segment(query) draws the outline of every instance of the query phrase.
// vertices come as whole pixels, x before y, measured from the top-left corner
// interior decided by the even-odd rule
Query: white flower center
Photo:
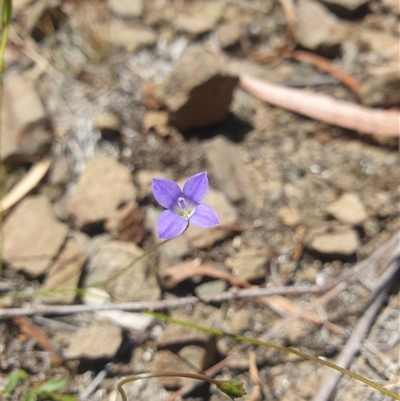
[[[174,212],[186,220],[189,220],[195,211],[196,205],[191,202],[190,200],[186,199],[183,197],[179,197],[177,201],[177,203],[174,209]]]

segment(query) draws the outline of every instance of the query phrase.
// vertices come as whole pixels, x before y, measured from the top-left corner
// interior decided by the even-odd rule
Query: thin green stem
[[[179,372],[158,372],[156,373],[149,373],[131,376],[128,377],[122,380],[118,383],[117,388],[121,396],[123,401],[128,401],[126,394],[122,387],[124,384],[138,380],[143,379],[155,378],[166,377],[182,377],[194,379],[199,380],[213,384],[218,387],[222,385],[224,381],[220,380],[213,379],[204,375],[200,374]]]
[[[172,318],[163,314],[149,311],[142,312],[148,314],[159,320],[169,323],[174,323],[182,326],[191,328],[217,336],[221,337],[224,336],[230,337],[240,342],[249,343],[258,346],[275,349],[275,350],[296,355],[302,358],[330,368],[340,372],[367,385],[396,400],[400,400],[400,395],[394,393],[387,389],[364,377],[332,363],[287,347],[280,346],[269,342],[265,342],[255,339],[249,338],[239,335],[227,333],[221,330],[211,328],[188,322]]]
[[[96,282],[89,285],[83,288],[60,288],[52,290],[39,290],[31,291],[28,293],[25,291],[10,293],[7,295],[17,298],[23,297],[27,295],[27,294],[31,296],[36,294],[41,295],[50,295],[54,293],[58,294],[61,293],[73,293],[76,295],[83,295],[87,289],[93,288],[100,287],[109,283],[115,280],[122,275],[133,266],[138,262],[143,259],[151,253],[157,250],[162,246],[170,240],[168,239],[157,243],[137,257],[131,260],[127,265],[122,268],[109,278],[105,280]]]
[[[2,0],[2,33],[1,37],[0,58],[0,71],[2,81],[3,79],[4,55],[7,39],[8,31],[8,27],[10,23],[11,17],[11,13],[12,7],[11,0]]]

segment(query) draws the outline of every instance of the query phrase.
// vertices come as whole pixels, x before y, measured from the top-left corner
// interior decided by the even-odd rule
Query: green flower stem
[[[0,68],[1,80],[3,80],[2,74],[3,76],[4,60],[4,53],[7,41],[8,27],[10,23],[11,17],[12,5],[11,0],[2,0],[2,32],[1,36],[0,59]]]
[[[118,383],[117,388],[122,397],[122,401],[128,401],[126,394],[122,386],[127,383],[142,379],[158,378],[163,377],[181,377],[194,379],[199,380],[210,383],[216,385],[220,389],[227,394],[232,398],[244,395],[243,383],[241,382],[222,380],[217,380],[206,376],[201,374],[190,373],[180,372],[158,372],[154,373],[148,373],[130,376],[122,380]],[[234,393],[233,396],[229,394]]]
[[[249,343],[258,346],[275,349],[275,350],[296,355],[304,359],[326,366],[363,383],[396,400],[400,400],[400,396],[364,377],[339,366],[335,364],[301,352],[294,349],[277,345],[269,342],[265,342],[255,339],[245,337],[241,335],[231,334],[225,332],[221,330],[215,329],[184,321],[172,318],[163,314],[149,311],[143,311],[143,313],[148,314],[159,320],[169,323],[179,324],[178,325],[195,329],[216,336],[221,337],[225,336],[230,337],[240,342]]]

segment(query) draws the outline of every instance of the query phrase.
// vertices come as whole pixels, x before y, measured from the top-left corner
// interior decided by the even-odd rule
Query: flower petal
[[[210,206],[206,204],[199,204],[196,208],[194,212],[189,221],[195,225],[201,227],[209,227],[221,224],[220,223],[216,211]]]
[[[152,187],[153,195],[160,205],[170,210],[174,205],[179,196],[182,196],[182,192],[178,185],[173,181],[168,179],[158,178],[157,179],[153,179],[152,183]]]
[[[188,221],[177,215],[169,210],[165,210],[167,211],[162,212],[158,219],[157,224],[157,229],[158,235],[160,239],[168,239],[173,238],[181,234],[185,230],[188,225]]]
[[[194,202],[199,203],[205,196],[208,189],[208,183],[207,172],[203,172],[192,176],[188,179],[184,185],[183,190],[183,194]]]

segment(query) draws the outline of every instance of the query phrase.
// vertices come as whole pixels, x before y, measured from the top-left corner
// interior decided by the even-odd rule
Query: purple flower
[[[211,206],[200,203],[206,194],[208,187],[208,180],[206,172],[202,172],[189,178],[184,185],[182,190],[175,182],[168,179],[153,179],[152,189],[155,198],[161,205],[167,209],[159,217],[157,224],[157,230],[160,239],[169,239],[178,236],[188,227],[189,221],[199,227],[211,227],[219,224],[219,220],[215,211]]]

